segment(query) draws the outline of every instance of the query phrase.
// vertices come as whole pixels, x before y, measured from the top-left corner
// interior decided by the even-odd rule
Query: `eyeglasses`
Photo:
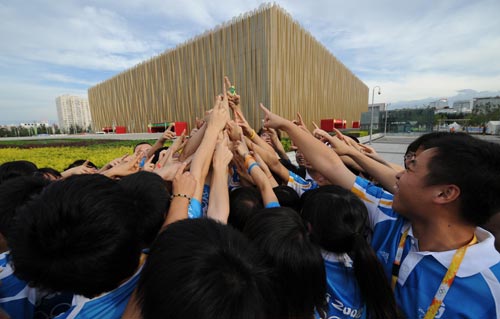
[[[415,152],[408,152],[408,153],[404,155],[404,165],[405,169],[408,169],[408,164],[416,158],[416,156]]]
[[[404,159],[405,161],[409,161],[415,159],[416,155],[414,152],[408,152],[408,153],[404,155]]]

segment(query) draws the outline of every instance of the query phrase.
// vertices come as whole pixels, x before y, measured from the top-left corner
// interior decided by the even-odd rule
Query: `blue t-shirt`
[[[399,306],[408,318],[423,318],[444,277],[456,250],[440,252],[418,251],[418,239],[414,237],[410,222],[392,210],[392,201],[393,195],[359,177],[358,177],[352,189],[364,202],[369,212],[370,223],[373,230],[373,235],[371,243],[386,272],[389,279],[399,242],[404,231],[410,229],[405,243],[395,293],[396,300]],[[500,255],[494,247],[494,237],[488,232],[478,227],[475,232],[478,239],[478,243],[468,248],[453,283],[446,296],[435,318],[441,319],[450,318],[500,318]]]
[[[295,190],[300,197],[304,192],[317,188],[318,188],[318,185],[314,180],[310,179],[305,179],[289,170],[289,178],[287,184],[287,185]]]
[[[350,319],[366,318],[364,306],[352,265],[352,261],[347,254],[337,254],[324,251],[322,253],[324,261],[327,280],[327,304],[328,302],[327,318]]]
[[[191,199],[188,208],[188,219],[193,219],[200,218],[206,216],[208,208],[210,189],[209,185],[205,184],[203,188],[202,198],[201,202],[194,198]]]
[[[56,317],[56,319],[93,319],[97,318],[102,319],[120,319],[135,288],[140,275],[141,267],[132,277],[120,286],[112,291],[91,299],[89,299],[79,295],[75,295],[73,299],[72,306],[68,311]]]
[[[12,319],[19,318],[32,318],[34,313],[34,305],[36,301],[36,290],[32,288],[28,287],[27,283],[19,279],[13,274],[13,270],[9,262],[10,256],[9,252],[0,253],[0,307],[9,314]]]

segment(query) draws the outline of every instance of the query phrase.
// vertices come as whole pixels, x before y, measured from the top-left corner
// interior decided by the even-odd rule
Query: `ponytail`
[[[360,233],[353,236],[353,248],[350,255],[353,260],[354,273],[364,301],[367,309],[367,319],[373,319],[400,318],[397,308],[393,292],[386,278],[383,268],[374,252],[365,239]]]

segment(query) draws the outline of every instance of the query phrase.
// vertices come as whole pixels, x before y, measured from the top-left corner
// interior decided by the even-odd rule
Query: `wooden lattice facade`
[[[260,101],[274,112],[290,119],[295,118],[297,112],[301,113],[306,123],[317,122],[323,118],[346,119],[349,126],[352,121],[359,121],[361,112],[367,111],[368,99],[368,87],[350,71],[282,9],[274,4],[246,14],[201,35],[179,46],[119,74],[89,89],[88,93],[93,122],[96,129],[113,125],[126,126],[130,132],[146,132],[148,123],[171,121],[194,122],[196,116],[200,117],[212,106],[214,96],[222,91],[223,76],[228,75],[242,98],[242,109],[250,124],[257,128],[261,126],[262,115],[257,105]]]

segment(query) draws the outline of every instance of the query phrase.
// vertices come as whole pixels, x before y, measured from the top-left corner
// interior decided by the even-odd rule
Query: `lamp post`
[[[381,94],[381,90],[380,86],[376,86],[372,88],[372,96],[371,111],[370,130],[369,139],[369,143],[371,146],[372,142],[373,124],[374,105],[374,97],[375,89],[378,88],[378,92],[379,96]]]

